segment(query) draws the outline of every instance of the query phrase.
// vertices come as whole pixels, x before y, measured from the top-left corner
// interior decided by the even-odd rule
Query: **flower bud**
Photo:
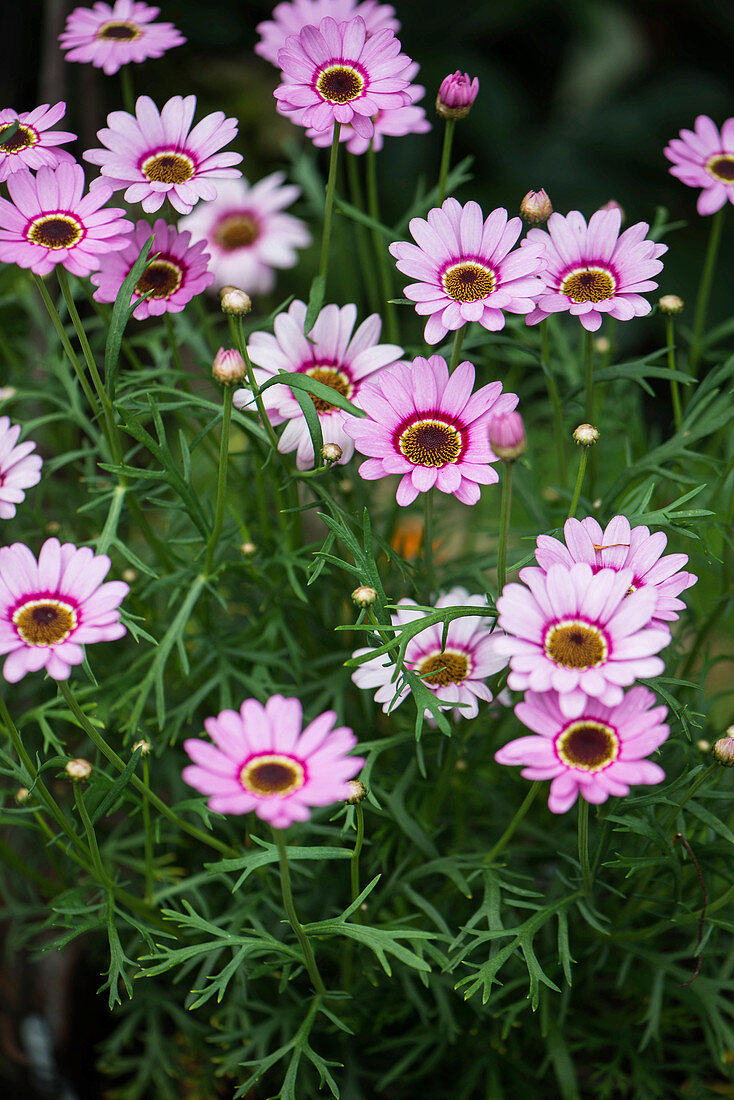
[[[349,797],[345,801],[350,805],[355,805],[363,801],[367,795],[367,789],[361,781],[353,779],[348,782],[350,793]]]
[[[599,440],[599,432],[595,427],[589,424],[581,424],[573,431],[573,439],[578,445],[588,447],[593,445]]]
[[[712,750],[712,754],[717,761],[724,766],[730,767],[734,767],[734,725],[727,730],[727,735],[717,740],[714,744]]]
[[[363,608],[371,606],[377,600],[377,592],[373,587],[367,586],[360,586],[353,591],[351,595],[352,600],[358,607]]]
[[[30,798],[30,793],[27,787],[19,787],[15,794],[15,801],[20,805],[25,804]]]
[[[678,295],[671,294],[661,296],[658,302],[658,307],[661,313],[668,315],[675,315],[681,312],[684,307],[684,302]]]
[[[601,354],[607,354],[611,348],[611,343],[608,337],[603,336],[595,339],[593,343],[594,349]]]
[[[329,464],[337,463],[342,458],[343,452],[340,445],[332,442],[323,443],[321,450],[321,456],[324,461]]]
[[[142,739],[135,742],[132,747],[133,752],[136,752],[139,748],[141,752],[141,756],[147,756],[151,752],[152,746],[150,742],[144,739]]]
[[[231,286],[225,286],[220,291],[220,301],[222,312],[237,316],[245,316],[252,310],[252,303],[249,295],[237,287]]]
[[[51,520],[47,523],[45,527],[46,533],[50,535],[56,535],[60,530],[60,524],[56,521]]]
[[[0,401],[11,400],[15,395],[17,391],[14,387],[10,386],[0,387]]]
[[[621,205],[615,200],[611,199],[598,209],[604,211],[619,210],[622,224],[626,219],[625,212]]]
[[[512,462],[526,452],[526,437],[522,417],[518,412],[513,411],[492,417],[489,423],[489,441],[492,449],[497,457],[505,461]]]
[[[545,190],[536,191],[529,191],[523,199],[520,205],[520,214],[524,221],[531,225],[538,225],[546,222],[553,212],[552,204]]]
[[[445,119],[457,120],[466,117],[477,96],[479,89],[479,82],[478,78],[471,79],[468,75],[457,70],[454,74],[448,75],[441,83],[436,100],[436,109],[439,115]]]
[[[224,385],[233,385],[242,381],[246,376],[245,364],[242,356],[238,350],[220,348],[216,354],[212,368],[212,375],[214,379]]]
[[[138,571],[132,568],[128,568],[123,571],[122,576],[123,579],[126,583],[131,584],[135,582],[139,576]]]
[[[700,752],[705,753],[709,752],[711,749],[711,745],[709,741],[705,739],[701,739],[697,741],[696,746]]]
[[[256,546],[252,541],[248,541],[243,543],[240,547],[240,551],[244,557],[250,557],[254,555],[256,551]]]
[[[74,781],[86,781],[92,773],[92,766],[86,759],[80,758],[76,758],[68,761],[65,766],[65,770],[68,777]]]

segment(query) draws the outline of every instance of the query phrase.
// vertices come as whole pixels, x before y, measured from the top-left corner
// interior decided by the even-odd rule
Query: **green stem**
[[[705,326],[708,304],[723,228],[725,209],[725,205],[713,216],[710,235],[696,301],[693,330],[688,362],[689,372],[696,376],[702,349],[702,337]]]
[[[674,337],[674,323],[672,314],[666,317],[666,335],[668,366],[670,370],[676,370],[676,363]],[[671,378],[670,382],[671,392],[671,396],[673,407],[676,432],[680,432],[682,427],[682,412],[679,388],[677,379]]]
[[[355,902],[360,893],[360,884],[359,861],[364,839],[365,826],[364,819],[364,812],[361,804],[357,803],[355,807],[356,821],[356,829],[357,833],[354,847],[350,863],[350,875],[352,902]],[[356,912],[355,913],[355,919],[358,919]]]
[[[326,280],[328,269],[334,197],[336,184],[339,143],[341,124],[335,121],[331,151],[325,201],[321,256],[319,270],[319,274],[324,280],[324,293],[326,286]]]
[[[584,363],[585,385],[585,412],[586,422],[593,425],[594,423],[594,400],[593,357],[594,350],[593,341],[593,333],[584,330]]]
[[[466,322],[461,328],[456,331],[453,342],[451,356],[449,366],[449,374],[453,373],[459,362],[462,346],[468,325]]]
[[[552,372],[550,349],[550,332],[547,320],[540,323],[541,337],[541,356],[545,371],[546,382],[553,412],[555,442],[560,484],[565,487],[567,479],[567,473],[565,439],[563,428],[563,412],[557,384]]]
[[[164,315],[164,322],[168,341],[172,357],[172,362],[175,368],[181,375],[185,374],[178,348],[174,326],[170,313],[166,312]]]
[[[264,404],[248,353],[243,329],[242,318],[229,315],[230,329],[236,346],[244,361],[249,385],[254,397],[259,416],[264,427],[273,450],[278,453],[278,440]]]
[[[589,804],[579,793],[578,800],[578,852],[582,875],[584,896],[590,899],[593,889],[593,877],[589,853]]]
[[[150,769],[147,751],[143,756],[143,781],[147,792],[142,799],[142,812],[145,836],[145,862],[146,900],[152,905],[154,893],[154,838],[150,812],[149,794],[150,790]]]
[[[538,794],[542,783],[536,780],[532,784],[526,796],[507,827],[499,839],[484,858],[483,862],[492,863],[510,840]]]
[[[579,467],[573,496],[568,514],[568,518],[574,518],[579,501],[588,460],[588,447],[582,445],[580,449]]]
[[[220,445],[217,492],[214,524],[207,546],[203,573],[208,577],[211,575],[214,556],[223,526],[225,498],[226,494],[229,446],[229,439],[234,390],[232,386],[225,386]]]
[[[82,790],[83,782],[79,780],[74,780],[73,785],[76,805],[86,834],[94,871],[100,884],[108,889],[113,883],[103,865],[95,832],[84,801]]]
[[[279,859],[282,898],[290,925],[297,938],[303,954],[306,967],[314,988],[319,995],[326,995],[326,988],[319,972],[314,954],[308,937],[299,920],[293,899],[284,830],[274,828],[273,831],[278,851]]]
[[[115,537],[126,493],[126,486],[118,485],[113,491],[111,504],[103,530],[96,542],[96,554],[106,554]]]
[[[123,64],[120,69],[121,85],[121,91],[124,110],[131,114],[135,115],[135,99],[132,78],[129,64]]]
[[[438,206],[443,203],[445,196],[451,157],[451,153],[455,124],[455,120],[451,119],[447,119],[445,123],[444,136],[438,186]]]
[[[360,272],[371,312],[380,312],[381,304],[380,292],[377,285],[370,248],[370,237],[366,226],[358,222],[353,222],[353,228],[356,238]],[[366,210],[359,174],[358,162],[359,158],[355,156],[347,156],[346,161],[350,198],[353,205],[361,210]]]
[[[34,281],[64,350],[72,366],[89,405],[95,415],[99,418],[100,412],[93,390],[73,349],[55,305],[42,279],[37,275],[33,274]]]
[[[383,298],[388,340],[392,343],[397,343],[399,339],[396,306],[390,303],[393,293],[391,271],[385,239],[377,228],[372,228],[371,233],[378,266]],[[367,180],[368,212],[374,221],[380,221],[376,165],[376,153],[371,142],[367,152]]]
[[[433,537],[433,488],[424,494],[424,520],[423,543],[424,584],[427,604],[430,602],[434,586]]]
[[[501,500],[499,538],[497,557],[497,591],[500,595],[505,585],[506,575],[506,563],[507,547],[509,538],[513,473],[514,462],[506,460],[503,464],[504,469],[503,474]]]

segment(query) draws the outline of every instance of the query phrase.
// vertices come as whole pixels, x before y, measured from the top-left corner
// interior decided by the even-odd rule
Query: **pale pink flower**
[[[68,152],[57,147],[75,139],[76,135],[70,132],[48,129],[64,116],[67,103],[60,101],[53,106],[43,104],[29,112],[19,113],[11,108],[0,109],[0,139],[17,119],[19,124],[15,134],[0,146],[0,182],[4,182],[12,173],[19,172],[36,171],[42,167],[56,167],[62,163],[73,163],[74,159]]]
[[[734,204],[734,117],[725,121],[720,131],[708,116],[700,115],[696,118],[694,131],[685,129],[680,132],[680,137],[671,141],[664,151],[665,155],[673,164],[670,173],[689,186],[703,188],[697,200],[698,214],[709,215],[720,209],[728,201]]]
[[[7,415],[0,418],[0,519],[10,519],[16,515],[16,505],[24,500],[25,496],[24,490],[37,484],[41,478],[42,459],[39,455],[30,453],[36,449],[36,443],[28,440],[18,444],[21,429],[21,425],[12,425]]]
[[[354,16],[360,16],[364,21],[368,37],[386,29],[398,34],[400,23],[395,17],[395,11],[392,6],[372,0],[294,0],[277,4],[273,10],[271,19],[260,23],[256,28],[261,38],[254,51],[277,67],[279,50],[286,45],[287,38],[292,35],[299,35],[301,30],[308,25],[318,26],[323,18],[328,16],[339,22],[351,20]]]
[[[66,61],[88,63],[111,75],[130,62],[142,62],[150,58],[159,58],[168,50],[184,43],[185,39],[173,24],[153,22],[161,10],[136,0],[116,0],[113,5],[97,1],[92,8],[76,8],[68,15],[64,32],[59,37],[61,48],[66,51]]]

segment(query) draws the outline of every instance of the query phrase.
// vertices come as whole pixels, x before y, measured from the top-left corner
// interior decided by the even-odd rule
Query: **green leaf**
[[[366,417],[366,412],[356,406],[338,391],[334,388],[306,374],[299,372],[282,372],[267,380],[260,388],[260,393],[276,384],[287,385],[292,390],[303,390],[316,397],[325,400],[330,404],[357,417],[362,418]],[[298,395],[294,393],[294,397],[298,400]]]
[[[148,257],[156,235],[151,235],[143,246],[137,259],[120,287],[114,303],[105,346],[105,377],[111,401],[115,401],[116,379],[124,331],[131,314],[131,302],[134,289],[149,263]],[[140,303],[136,302],[134,309]]]
[[[314,277],[311,285],[308,304],[304,324],[304,334],[310,333],[315,323],[324,301],[326,286],[326,277],[323,275],[318,275]]]

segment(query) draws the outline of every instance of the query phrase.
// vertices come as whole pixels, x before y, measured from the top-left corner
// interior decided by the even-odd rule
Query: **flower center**
[[[224,217],[217,226],[214,233],[214,238],[221,248],[227,251],[249,246],[260,236],[260,228],[258,222],[251,215],[244,213],[239,213]]]
[[[140,169],[149,181],[170,184],[178,184],[188,181],[194,175],[195,169],[194,163],[189,156],[171,149],[145,158]]]
[[[457,461],[462,447],[462,437],[458,430],[452,426],[437,420],[422,420],[409,426],[399,437],[398,442],[402,454],[413,464],[431,467],[440,467]]]
[[[465,653],[445,651],[433,655],[425,659],[419,664],[417,671],[426,684],[442,687],[461,682],[466,679],[469,673],[469,661]]]
[[[353,387],[348,377],[336,367],[326,366],[315,366],[304,371],[308,376],[330,387],[349,399],[353,391]],[[311,394],[317,413],[327,414],[334,411],[335,406],[323,398]]]
[[[52,599],[30,600],[16,610],[11,618],[20,638],[29,646],[42,647],[52,646],[64,641],[78,625],[77,616],[74,607],[60,600]]]
[[[487,268],[477,262],[462,262],[446,269],[442,277],[444,288],[449,296],[455,300],[463,302],[478,301],[488,296],[494,291],[496,283],[493,273]]]
[[[556,751],[561,761],[568,766],[588,772],[595,772],[604,768],[618,757],[620,745],[619,740],[612,728],[601,722],[588,719],[582,719],[571,724],[557,736],[555,745]]]
[[[148,295],[153,298],[160,299],[167,299],[179,288],[183,279],[183,273],[182,268],[170,260],[162,259],[157,259],[150,264],[136,284],[135,293],[140,296]]]
[[[344,104],[359,97],[363,90],[365,82],[361,74],[349,66],[342,64],[338,64],[329,67],[322,71],[316,83],[316,89],[323,99],[329,102],[337,104]]]
[[[705,166],[707,170],[713,177],[722,182],[728,184],[734,184],[734,155],[730,154],[717,154],[709,159]]]
[[[544,645],[546,655],[557,664],[569,668],[582,670],[599,666],[607,659],[608,649],[606,641],[599,629],[585,622],[576,620],[568,620],[553,625],[547,632]]]
[[[38,142],[39,137],[35,130],[28,126],[23,125],[19,125],[15,133],[7,141],[0,145],[0,153],[16,154],[25,149],[34,145]],[[11,128],[9,124],[0,127],[0,143],[4,134]]]
[[[100,26],[96,33],[96,39],[102,39],[120,41],[129,41],[140,37],[142,32],[140,27],[134,24],[126,22],[115,22],[111,21]]]
[[[595,267],[590,267],[573,272],[565,277],[559,292],[568,296],[576,303],[592,302],[596,303],[607,299],[614,294],[616,283],[608,270]]]
[[[84,235],[84,228],[81,222],[71,215],[67,214],[46,214],[33,219],[26,230],[26,238],[35,244],[54,250],[70,248],[77,244]]]
[[[285,797],[303,786],[306,780],[305,769],[299,761],[287,755],[273,753],[271,754],[259,754],[248,761],[240,771],[240,781],[244,789],[260,797]]]

